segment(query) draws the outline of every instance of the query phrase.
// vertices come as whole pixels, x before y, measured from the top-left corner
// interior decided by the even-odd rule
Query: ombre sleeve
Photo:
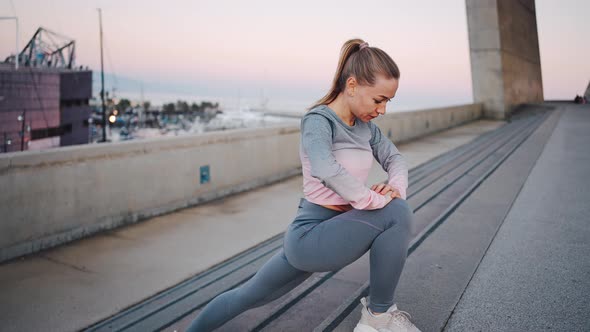
[[[339,195],[345,200],[349,202],[353,208],[361,210],[370,210],[383,208],[387,202],[385,196],[381,195],[365,186],[360,180],[349,173],[336,159],[332,151],[332,129],[329,120],[318,114],[308,114],[302,119],[301,132],[301,141],[303,150],[310,162],[311,168],[311,176],[320,180],[322,184]]]
[[[379,128],[375,124],[371,122],[371,127],[372,137],[370,143],[375,159],[379,162],[388,175],[388,184],[399,191],[402,198],[407,199],[408,177],[408,170],[406,161],[392,141],[388,138],[383,136]]]

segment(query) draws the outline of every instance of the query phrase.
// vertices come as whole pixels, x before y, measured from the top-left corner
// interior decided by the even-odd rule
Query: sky
[[[137,98],[143,89],[144,99],[173,98],[184,96],[221,97],[241,100],[268,98],[270,105],[290,102],[290,107],[306,107],[321,97],[329,87],[337,64],[340,47],[347,39],[359,37],[387,52],[398,64],[402,75],[396,99],[391,107],[401,109],[445,106],[472,102],[471,78],[465,0],[386,1],[370,0],[362,1],[300,0],[291,2],[267,0],[234,1],[222,0],[191,1],[187,0],[153,1],[145,0],[53,0],[0,0],[0,16],[19,16],[19,41],[21,49],[40,26],[76,40],[77,64],[100,71],[100,57],[98,8],[102,8],[105,67],[110,83],[116,85],[119,96],[128,95]],[[572,99],[577,94],[583,94],[590,78],[590,45],[585,36],[590,29],[590,22],[585,15],[590,12],[590,1],[574,0],[537,0],[536,4],[542,72],[545,99]],[[15,52],[15,21],[0,20],[0,59]]]

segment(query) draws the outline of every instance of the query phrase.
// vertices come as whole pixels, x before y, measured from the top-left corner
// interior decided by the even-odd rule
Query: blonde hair
[[[330,103],[335,100],[340,93],[345,90],[346,80],[353,75],[360,85],[366,85],[371,86],[375,84],[377,74],[381,74],[388,79],[392,78],[399,79],[400,73],[398,67],[388,54],[376,47],[371,47],[361,39],[351,39],[344,43],[341,49],[340,56],[337,68],[330,91],[313,105],[310,109],[320,105],[325,105]]]

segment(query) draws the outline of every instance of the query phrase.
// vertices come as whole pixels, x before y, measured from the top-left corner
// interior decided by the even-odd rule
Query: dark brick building
[[[91,108],[88,102],[92,95],[92,72],[88,70],[78,70],[47,68],[21,67],[17,72],[12,64],[0,64],[0,151],[7,152],[26,150],[36,150],[54,147],[88,143],[88,119],[91,113]]]

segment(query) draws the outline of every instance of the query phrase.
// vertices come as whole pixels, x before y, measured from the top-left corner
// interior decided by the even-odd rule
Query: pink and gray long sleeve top
[[[383,136],[379,128],[371,122],[364,122],[357,120],[353,126],[346,125],[328,106],[320,105],[307,112],[301,122],[301,136],[300,153],[303,175],[303,190],[305,198],[310,202],[321,205],[344,205],[349,204],[356,209],[366,210],[379,209],[386,205],[386,197],[368,188],[366,183],[374,158],[378,161],[388,175],[388,184],[399,190],[402,198],[406,200],[406,192],[408,184],[408,170],[404,159],[394,144],[387,137]]]

